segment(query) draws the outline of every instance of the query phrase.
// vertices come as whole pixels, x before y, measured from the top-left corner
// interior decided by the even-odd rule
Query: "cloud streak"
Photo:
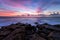
[[[13,11],[14,8],[14,12],[16,8],[18,12],[20,10],[30,11],[32,10],[35,11],[41,11],[39,12],[43,11],[48,10],[46,9],[53,5],[60,5],[60,0],[0,0],[0,10],[9,10]],[[24,12],[25,11],[23,11],[23,12]]]
[[[53,4],[60,4],[60,1],[59,0],[57,2],[53,0],[3,0],[1,1],[3,5],[4,4],[6,6],[7,5],[7,6],[17,7],[17,8],[20,8],[25,10],[30,10],[30,8],[29,7],[27,7],[29,5],[32,6],[32,3],[34,5],[34,3],[37,3],[38,6],[35,8],[40,7],[40,8],[44,8],[45,6],[48,6],[50,4],[50,2],[52,2],[52,4],[51,5]],[[52,1],[54,1],[53,3]],[[27,5],[27,6],[26,6]]]
[[[25,6],[23,6],[31,1],[27,1],[17,0],[4,0],[2,1],[3,5],[7,6],[5,5],[10,6],[20,8],[26,10],[30,9],[29,8]]]

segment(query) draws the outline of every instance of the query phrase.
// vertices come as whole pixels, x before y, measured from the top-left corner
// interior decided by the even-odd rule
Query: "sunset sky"
[[[19,15],[23,13],[25,13],[36,14],[36,12],[43,12],[54,11],[60,11],[60,0],[0,0],[0,16],[12,16]],[[46,14],[48,14],[47,12]],[[44,13],[42,13],[42,14],[43,14]]]

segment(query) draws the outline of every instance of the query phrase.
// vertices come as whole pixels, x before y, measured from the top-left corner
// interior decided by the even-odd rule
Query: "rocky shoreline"
[[[36,24],[35,22],[36,26],[32,26],[31,24],[27,24],[19,23],[8,25],[10,26],[5,26],[0,29],[0,40],[60,40],[60,24],[56,25],[51,25],[46,23],[44,24],[38,24],[36,21]]]

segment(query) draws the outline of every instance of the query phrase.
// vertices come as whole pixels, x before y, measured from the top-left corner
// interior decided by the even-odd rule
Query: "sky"
[[[43,15],[44,13],[42,13],[43,12],[56,11],[60,11],[60,0],[0,0],[0,16],[13,16],[27,13],[34,14],[36,14],[36,12],[39,13],[40,11]],[[46,13],[46,14],[50,14],[48,13]]]

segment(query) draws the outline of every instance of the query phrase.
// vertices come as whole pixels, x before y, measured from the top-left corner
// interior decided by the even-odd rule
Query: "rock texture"
[[[59,35],[60,35],[60,31],[59,30],[56,30],[51,28],[46,28],[46,26],[48,26],[48,25],[36,25],[36,27],[35,26],[31,26],[30,24],[22,24],[23,23],[11,24],[12,25],[6,26],[6,27],[3,27],[0,29],[0,40],[60,40],[60,36]],[[50,26],[50,25],[49,26]],[[57,32],[57,33],[56,33]]]

